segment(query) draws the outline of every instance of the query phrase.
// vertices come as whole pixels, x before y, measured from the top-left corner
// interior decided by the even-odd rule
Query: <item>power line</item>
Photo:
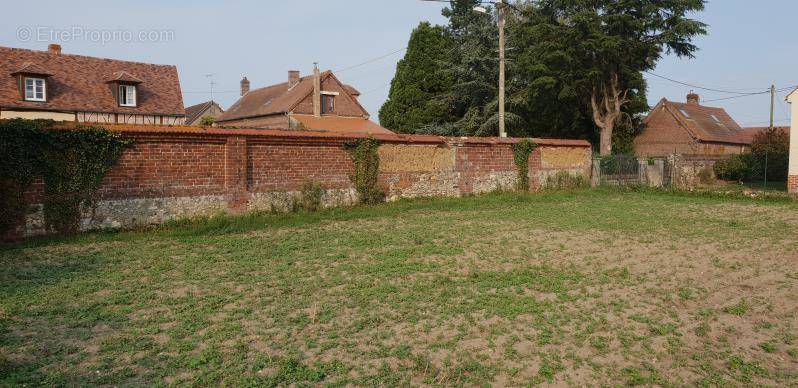
[[[403,48],[396,50],[384,55],[371,59],[365,61],[361,63],[345,68],[332,71],[339,74],[356,68],[368,64],[375,62],[393,55],[407,49],[407,47],[403,47]]]
[[[748,95],[753,95],[758,94],[769,93],[769,91],[759,92],[744,92],[724,90],[705,87],[685,82],[679,81],[668,77],[662,76],[645,70],[645,73],[668,81],[698,89],[716,92],[729,94]]]
[[[392,81],[389,81],[389,82],[378,87],[373,89],[371,89],[365,92],[361,93],[361,96],[369,94],[383,89],[390,85],[391,85]]]
[[[213,90],[213,93],[238,93],[241,91],[239,90],[223,90],[221,91],[217,90]],[[206,94],[210,92],[208,91],[184,91],[181,93],[186,94],[200,94],[204,93]]]
[[[722,98],[704,100],[703,102],[710,102],[721,101],[740,98],[761,95],[770,93],[769,89],[768,91],[759,92],[755,93],[751,93],[742,95],[726,97]],[[790,86],[792,87],[787,87],[778,89],[775,91],[779,92],[783,92],[787,90],[793,89],[796,87],[794,86]]]

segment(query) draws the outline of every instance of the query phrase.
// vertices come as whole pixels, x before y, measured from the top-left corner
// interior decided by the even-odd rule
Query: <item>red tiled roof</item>
[[[186,116],[186,122],[190,123],[197,119],[199,116],[201,114],[216,103],[213,101],[207,101],[202,103],[198,104],[185,108]]]
[[[753,142],[754,136],[770,128],[768,127],[746,127],[742,128],[746,136],[750,139],[749,143]],[[791,131],[791,126],[777,126],[776,129],[780,129],[784,131],[788,136]]]
[[[382,127],[368,119],[353,117],[327,116],[317,117],[310,115],[292,115],[291,117],[299,121],[305,129],[312,130],[320,130],[332,132],[349,133],[376,134],[393,134],[393,132],[387,129]]]
[[[675,118],[695,139],[707,142],[714,142],[734,144],[750,144],[750,137],[723,108],[710,107],[697,104],[673,102],[663,99],[657,106],[663,105]]]
[[[289,113],[305,98],[313,92],[313,76],[309,75],[299,79],[298,83],[289,90],[287,82],[281,83],[253,90],[244,95],[216,120],[220,123],[227,121]],[[351,95],[354,102],[364,116],[368,114],[358,101],[356,97],[360,95],[359,91],[350,85],[341,84],[345,91]],[[320,73],[322,83],[331,78],[340,83],[330,70]]]
[[[355,96],[359,96],[361,95],[360,91],[351,85],[347,85],[349,84],[343,86],[351,95]]]
[[[119,71],[113,73],[111,78],[106,81],[109,82],[120,82],[139,83],[143,83],[143,81],[137,77],[125,71]]]
[[[158,65],[76,55],[63,54],[7,47],[0,47],[0,107],[8,109],[23,108],[41,110],[145,114],[182,116],[185,114],[177,69],[171,65]],[[34,64],[38,69],[52,75],[48,78],[47,91],[47,102],[33,102],[21,100],[16,78],[13,74],[24,68],[26,63]],[[107,82],[115,78],[129,82],[141,82],[138,86],[137,107],[119,107]]]
[[[221,116],[216,120],[219,122],[283,113],[287,113],[298,103],[313,91],[313,75],[300,78],[299,83],[289,90],[287,82],[269,86],[262,88],[253,90],[244,95]],[[322,80],[332,72],[327,71],[321,74]]]
[[[12,75],[23,74],[42,75],[46,75],[48,76],[53,74],[51,72],[36,64],[32,62],[24,62],[22,66],[11,74]]]

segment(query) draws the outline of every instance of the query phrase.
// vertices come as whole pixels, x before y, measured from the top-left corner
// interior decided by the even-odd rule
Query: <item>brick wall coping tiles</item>
[[[227,129],[180,126],[162,126],[105,124],[101,127],[126,134],[137,135],[152,135],[162,139],[166,135],[176,135],[181,138],[195,136],[225,137],[236,136],[242,136],[257,141],[261,138],[265,141],[273,140],[280,141],[304,141],[325,140],[336,143],[340,143],[370,136],[363,134],[352,134],[315,131],[305,131],[270,129]],[[388,134],[371,135],[374,139],[390,143],[417,144],[449,144],[467,146],[487,146],[501,144],[513,144],[519,142],[522,138],[474,137],[448,137],[429,135]],[[535,143],[541,146],[590,147],[590,143],[584,140],[532,138]],[[74,128],[74,124],[70,123],[58,124],[57,129],[69,129]]]

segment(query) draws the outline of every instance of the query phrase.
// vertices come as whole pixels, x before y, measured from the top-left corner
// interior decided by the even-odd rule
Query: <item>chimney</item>
[[[58,44],[49,44],[48,47],[48,52],[52,54],[60,55],[62,50],[62,47]]]
[[[700,96],[697,94],[691,91],[687,96],[687,101],[686,99],[687,104],[694,105],[699,105],[700,101]]]
[[[288,89],[291,89],[299,83],[300,77],[300,72],[296,70],[289,70],[288,73]]]
[[[321,117],[321,86],[320,71],[317,63],[314,63],[313,80],[313,109],[315,117]]]
[[[240,82],[240,93],[242,97],[250,91],[250,82],[245,76]]]

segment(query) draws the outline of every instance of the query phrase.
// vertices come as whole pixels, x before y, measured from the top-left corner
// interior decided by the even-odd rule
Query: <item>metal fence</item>
[[[627,186],[645,184],[640,168],[641,163],[635,156],[617,155],[613,155],[594,159],[593,172],[594,183],[598,185]]]

